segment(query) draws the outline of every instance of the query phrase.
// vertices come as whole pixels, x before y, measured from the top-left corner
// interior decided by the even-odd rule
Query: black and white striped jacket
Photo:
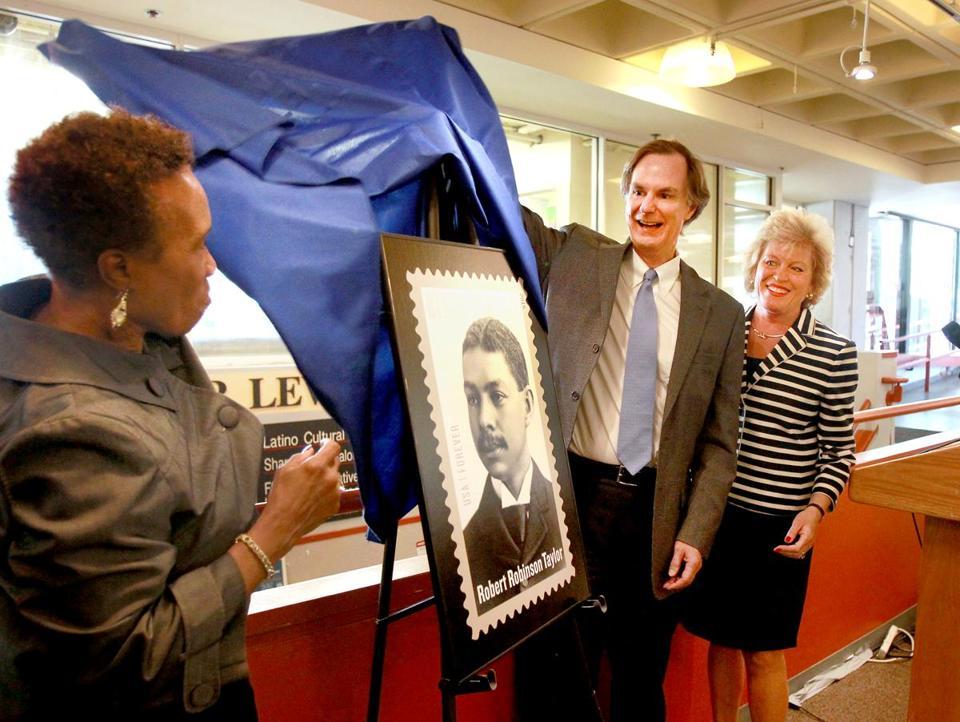
[[[742,384],[740,436],[736,479],[729,495],[729,502],[752,511],[770,514],[790,514],[804,509],[814,491],[825,493],[836,503],[846,483],[854,460],[853,407],[858,378],[856,346],[815,319],[809,309],[804,308],[798,319],[750,377],[745,368]],[[747,315],[745,340],[749,337],[753,312],[751,308]]]

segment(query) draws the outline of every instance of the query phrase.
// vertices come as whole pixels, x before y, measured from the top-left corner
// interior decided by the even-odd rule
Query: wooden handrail
[[[918,332],[898,337],[885,339],[884,342],[893,343],[897,343],[918,338],[928,337],[937,332],[936,330],[928,330],[926,331]]]
[[[948,407],[960,405],[960,395],[955,396],[875,408],[855,412],[853,417],[854,423],[873,421]]]
[[[949,430],[928,435],[890,445],[865,450],[857,453],[853,471],[859,470],[898,459],[929,452],[956,443],[960,443],[960,430]]]

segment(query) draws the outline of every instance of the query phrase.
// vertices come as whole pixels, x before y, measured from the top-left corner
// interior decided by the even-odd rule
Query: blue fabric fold
[[[461,49],[456,32],[428,17],[414,21],[376,24],[323,34],[228,44],[190,53],[125,44],[78,21],[64,22],[57,40],[40,46],[45,56],[79,76],[104,102],[157,116],[192,133],[199,177],[207,191],[215,224],[208,243],[221,271],[259,303],[280,334],[321,403],[346,430],[354,449],[365,517],[373,538],[380,540],[416,502],[416,473],[384,311],[380,274],[379,232],[420,235],[423,227],[422,178],[442,160],[453,164],[482,245],[504,248],[515,271],[523,278],[533,307],[543,323],[545,316],[534,257],[523,229],[512,168],[495,104]]]

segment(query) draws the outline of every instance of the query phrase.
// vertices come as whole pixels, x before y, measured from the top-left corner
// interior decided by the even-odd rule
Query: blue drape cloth
[[[140,113],[152,113],[192,133],[199,177],[207,192],[215,224],[208,243],[221,270],[260,304],[279,332],[320,401],[346,431],[353,443],[366,521],[375,540],[416,504],[412,454],[388,332],[383,319],[379,250],[380,231],[417,235],[422,227],[421,178],[441,160],[452,165],[483,245],[505,248],[514,270],[522,277],[536,313],[544,319],[535,261],[523,228],[507,146],[493,100],[462,51],[455,31],[428,17],[416,21],[378,24],[323,34],[229,44],[189,53],[122,43],[78,21],[65,22],[57,39],[40,49],[52,61],[75,73],[104,101]]]

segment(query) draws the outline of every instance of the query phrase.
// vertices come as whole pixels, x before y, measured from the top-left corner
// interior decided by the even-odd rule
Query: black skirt
[[[795,515],[769,515],[753,512],[728,504],[709,557],[682,604],[684,626],[692,633],[719,645],[749,651],[768,651],[795,647],[805,599],[812,555],[812,550],[801,560],[787,558],[773,552],[773,548],[783,543]]]

